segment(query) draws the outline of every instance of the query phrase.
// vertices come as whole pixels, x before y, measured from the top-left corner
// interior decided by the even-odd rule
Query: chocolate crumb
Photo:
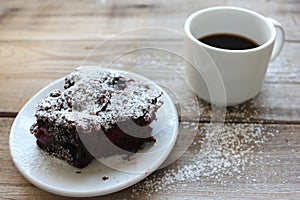
[[[105,180],[109,179],[109,177],[108,176],[104,176],[103,175],[102,180],[106,181]]]
[[[82,172],[78,170],[79,171],[76,171],[77,174],[81,174]]]

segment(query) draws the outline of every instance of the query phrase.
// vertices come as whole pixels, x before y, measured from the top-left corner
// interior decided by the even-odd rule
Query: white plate
[[[29,131],[30,127],[35,121],[34,115],[36,104],[54,89],[63,89],[64,80],[63,78],[52,83],[33,96],[20,111],[13,124],[11,129],[9,141],[10,151],[12,158],[16,166],[26,179],[38,187],[52,193],[66,196],[79,197],[86,197],[103,195],[118,191],[128,187],[138,182],[143,179],[160,166],[168,156],[174,145],[177,137],[178,129],[178,118],[175,106],[165,91],[157,85],[141,76],[130,73],[134,77],[152,84],[155,88],[164,92],[162,98],[164,102],[163,106],[158,110],[157,117],[157,121],[152,122],[153,133],[157,141],[154,145],[149,145],[131,157],[129,161],[123,160],[122,163],[116,163],[120,170],[113,169],[95,160],[85,168],[79,170],[63,161],[48,155],[37,147],[35,138]],[[101,178],[105,176],[109,177],[106,181]],[[116,159],[111,156],[110,160]]]

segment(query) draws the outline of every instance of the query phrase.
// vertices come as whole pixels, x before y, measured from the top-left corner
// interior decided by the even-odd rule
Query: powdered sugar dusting
[[[77,125],[84,129],[90,128],[90,124],[96,125],[98,129],[103,128],[107,129],[117,122],[141,117],[148,122],[155,118],[153,115],[157,109],[164,103],[159,99],[163,93],[154,89],[148,84],[144,84],[131,73],[124,72],[113,70],[104,69],[94,66],[84,66],[77,69],[65,78],[65,91],[56,90],[52,91],[44,100],[39,103],[36,116],[50,120],[56,120],[56,124],[65,124],[76,121]]]
[[[19,165],[20,164],[23,172],[29,174],[38,172],[46,174],[54,170],[67,168],[74,169],[62,160],[56,158],[46,154],[45,152],[38,148],[39,147],[35,144],[35,140],[34,136],[29,133],[29,130],[24,130],[25,128],[21,126],[17,126],[15,134],[14,132],[14,137],[11,137],[10,148],[14,150],[11,152],[13,157],[16,162],[17,160]],[[16,135],[20,133],[24,133],[22,140]],[[24,126],[27,127],[29,126]]]
[[[171,191],[184,184],[199,181],[208,178],[216,182],[221,182],[223,177],[229,176],[236,177],[238,179],[244,177],[245,168],[257,160],[255,153],[262,143],[266,142],[269,138],[273,136],[273,133],[266,131],[262,124],[249,124],[245,123],[239,124],[217,124],[205,123],[200,128],[198,135],[199,140],[194,142],[194,146],[201,146],[201,148],[196,151],[192,158],[191,157],[181,165],[172,169],[166,169],[159,172],[155,175],[151,176],[144,181],[136,185],[132,189],[132,197],[136,197],[140,193],[145,193],[149,195],[162,190]]]

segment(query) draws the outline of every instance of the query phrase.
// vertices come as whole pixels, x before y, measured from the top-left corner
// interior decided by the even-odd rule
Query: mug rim
[[[275,41],[276,33],[275,27],[273,25],[267,18],[260,14],[254,11],[247,9],[239,7],[227,6],[217,6],[215,7],[210,7],[199,10],[191,14],[186,20],[184,26],[184,31],[187,36],[194,42],[197,44],[216,51],[226,52],[235,53],[241,53],[257,51],[265,48],[272,44]],[[249,49],[236,50],[226,49],[211,46],[204,43],[200,41],[195,37],[193,35],[191,32],[190,26],[193,20],[198,16],[202,14],[208,12],[213,11],[216,10],[231,10],[240,11],[248,14],[253,15],[263,21],[269,28],[271,32],[271,34],[268,40],[262,44],[257,47]]]

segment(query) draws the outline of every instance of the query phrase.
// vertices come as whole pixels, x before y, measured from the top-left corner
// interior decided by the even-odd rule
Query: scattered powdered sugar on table
[[[140,182],[132,188],[132,198],[136,197],[140,193],[145,193],[150,196],[151,194],[162,190],[169,192],[184,184],[193,182],[208,178],[215,182],[222,182],[222,178],[228,176],[235,177],[239,179],[245,176],[245,168],[253,165],[257,160],[257,152],[262,143],[266,142],[269,138],[273,136],[273,133],[268,131],[260,124],[251,124],[245,123],[235,124],[229,123],[221,124],[223,123],[216,124],[206,123],[201,126],[197,138],[199,140],[194,142],[194,146],[200,146],[200,149],[196,150],[192,154],[184,164],[180,164],[174,169],[164,169]]]
[[[194,141],[189,150],[170,167],[163,168],[132,187],[132,198],[139,198],[141,193],[151,196],[153,194],[160,191],[171,192],[183,187],[188,184],[194,182],[203,182],[204,187],[209,188],[206,184],[205,180],[209,180],[208,183],[216,184],[223,183],[230,177],[232,181],[237,180],[237,182],[246,179],[247,183],[251,184],[255,187],[257,177],[247,173],[250,168],[264,162],[261,149],[263,143],[267,142],[274,134],[265,128],[261,123],[251,123],[252,119],[260,114],[255,105],[255,101],[250,101],[247,103],[230,109],[227,113],[232,117],[227,119],[229,122],[242,119],[242,123],[204,123],[199,129]],[[155,66],[159,66],[160,70],[165,69],[170,75],[168,76],[170,83],[174,83],[171,74],[174,74],[178,80],[178,74],[183,74],[185,67],[184,62],[177,60],[173,60],[174,56],[170,57],[161,55],[155,52],[148,57],[139,55],[136,59],[130,60],[126,58],[118,60],[120,69],[132,62],[142,65],[141,71],[145,71],[145,64],[148,64],[155,71]],[[189,115],[195,111],[204,112],[207,105],[198,106],[198,103],[182,102],[173,101],[178,105]],[[160,83],[159,75],[155,74],[153,77],[149,77],[150,79]],[[169,89],[173,84],[167,84],[169,80],[163,80],[162,86],[165,83]],[[178,91],[186,87],[171,89],[169,91]],[[188,132],[190,128],[183,128],[182,133]],[[168,72],[168,69],[172,69],[174,73]],[[224,114],[225,113],[215,113],[215,115]],[[188,94],[184,91],[183,94]],[[187,108],[191,110],[186,111]]]

